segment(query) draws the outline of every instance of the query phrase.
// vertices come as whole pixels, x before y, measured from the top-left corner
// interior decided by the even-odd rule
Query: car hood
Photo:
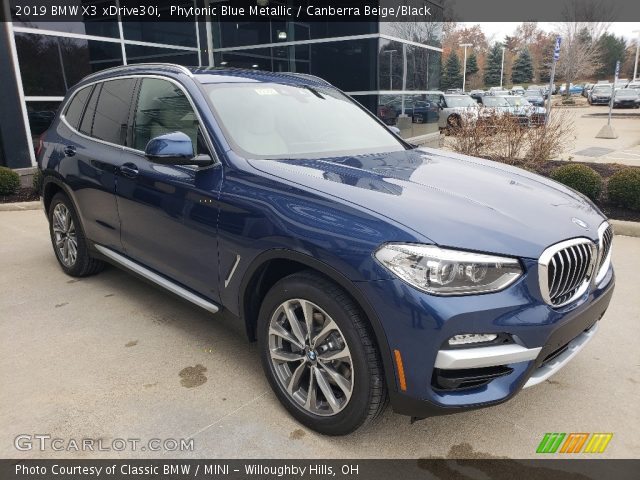
[[[605,218],[591,203],[563,185],[524,170],[498,163],[434,149],[423,148],[392,153],[322,159],[248,160],[253,167],[263,172],[326,194],[385,216],[411,230],[419,241],[430,241],[441,246],[524,257],[537,258],[547,246],[569,238],[584,236],[596,241],[598,227]],[[589,228],[582,228],[576,218],[586,223]]]

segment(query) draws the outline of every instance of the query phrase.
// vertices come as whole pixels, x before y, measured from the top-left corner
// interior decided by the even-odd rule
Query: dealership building
[[[4,2],[0,27],[0,83],[2,87],[0,107],[0,164],[15,169],[35,166],[34,147],[40,134],[47,129],[67,91],[87,74],[125,64],[166,62],[190,66],[235,67],[283,72],[296,72],[319,76],[340,88],[390,125],[398,125],[404,137],[425,137],[437,133],[437,114],[423,114],[427,92],[439,89],[442,22],[300,22],[288,17],[259,22],[232,22],[206,16],[187,22],[128,22],[116,17],[105,17],[82,22],[44,22],[22,18]],[[117,4],[119,0],[73,0],[73,3],[107,6]],[[215,0],[187,0],[185,4],[207,5]],[[433,9],[442,10],[438,2],[423,1]],[[270,4],[286,4],[292,0],[270,0]]]

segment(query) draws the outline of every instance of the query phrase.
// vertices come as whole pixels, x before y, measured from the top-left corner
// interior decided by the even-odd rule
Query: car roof
[[[189,67],[180,65],[164,63],[140,63],[142,64],[125,65],[102,70],[85,77],[80,84],[128,75],[160,74],[172,77],[187,76],[203,84],[222,83],[251,82],[262,83],[269,82],[295,84],[315,86],[332,86],[329,82],[313,75],[298,73],[277,73],[259,70],[221,67]]]

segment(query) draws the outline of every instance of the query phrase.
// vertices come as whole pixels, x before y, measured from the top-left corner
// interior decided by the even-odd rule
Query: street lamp
[[[503,78],[504,64],[504,60],[505,48],[503,45],[502,50],[501,71],[500,84],[501,89],[503,85]]]
[[[638,33],[638,37],[636,40],[636,51],[634,69],[633,77],[633,81],[635,81],[637,77],[638,62],[640,50],[640,30],[635,30],[631,33]]]
[[[462,89],[463,93],[465,92],[466,78],[466,72],[467,52],[467,47],[471,47],[474,46],[470,43],[463,43],[465,44],[461,44],[458,46],[464,47],[464,56],[463,77],[463,84]]]
[[[384,51],[384,53],[388,53],[390,54],[389,59],[389,80],[390,84],[389,86],[389,90],[392,90],[392,59],[393,53],[397,52],[397,50],[393,49],[389,50]]]

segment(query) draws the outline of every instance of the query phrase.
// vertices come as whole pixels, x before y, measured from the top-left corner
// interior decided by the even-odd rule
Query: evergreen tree
[[[455,51],[453,51],[449,56],[444,66],[441,81],[441,88],[444,90],[451,88],[462,88],[462,80],[461,63]]]
[[[500,80],[502,61],[502,45],[499,43],[495,43],[487,56],[484,77],[484,82],[486,87],[496,86],[500,86]]]
[[[466,67],[466,73],[467,77],[468,77],[472,76],[479,72],[479,68],[477,62],[477,58],[475,54],[475,53],[472,52],[467,58]]]
[[[614,77],[616,61],[623,63],[626,55],[626,43],[623,37],[616,37],[614,34],[604,33],[597,42],[598,44],[600,67],[596,72],[597,78],[605,79]]]
[[[511,79],[514,84],[528,83],[532,81],[533,77],[533,65],[531,56],[529,51],[527,48],[523,48],[520,52],[513,65],[511,75]]]

